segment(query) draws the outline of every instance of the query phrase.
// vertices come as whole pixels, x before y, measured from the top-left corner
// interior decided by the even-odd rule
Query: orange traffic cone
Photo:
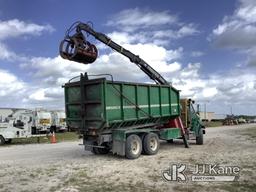
[[[56,139],[55,132],[53,132],[51,136],[51,143],[56,143],[57,142]]]

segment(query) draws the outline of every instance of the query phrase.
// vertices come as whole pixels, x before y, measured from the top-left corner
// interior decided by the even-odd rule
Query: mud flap
[[[125,141],[115,140],[113,140],[113,142],[112,153],[115,154],[122,156],[125,156]]]

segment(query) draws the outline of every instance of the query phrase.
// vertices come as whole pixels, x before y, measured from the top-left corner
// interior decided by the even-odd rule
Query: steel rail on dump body
[[[153,80],[158,84],[165,85],[170,85],[170,83],[164,79],[161,75],[148,64],[142,59],[137,55],[134,54],[113,41],[107,36],[105,34],[94,31],[91,26],[87,25],[89,24],[79,22],[76,27],[76,30],[78,33],[82,31],[86,31],[89,34],[95,37],[96,39],[110,47],[121,54],[129,58],[131,62],[135,63],[141,70],[145,73]]]

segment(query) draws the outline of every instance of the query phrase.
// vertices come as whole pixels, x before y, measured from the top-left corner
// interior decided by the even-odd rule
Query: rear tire
[[[4,140],[3,136],[0,135],[0,145],[4,145],[5,143],[5,138]]]
[[[108,154],[110,150],[110,149],[107,143],[104,143],[100,145],[106,148],[98,148],[99,155],[100,154]]]
[[[150,155],[154,155],[158,152],[160,144],[159,143],[159,139],[157,134],[153,133],[148,133],[145,137],[143,141],[143,149],[145,153],[145,154]]]
[[[95,154],[96,155],[100,154],[99,153],[99,151],[97,147],[93,147],[91,152]]]
[[[196,137],[196,144],[199,145],[203,145],[203,131],[204,130],[200,129],[199,134],[200,135]]]
[[[139,136],[134,134],[133,134],[129,136],[128,136],[126,141],[125,150],[125,154],[128,159],[134,159],[138,158],[141,154],[142,150],[142,142]]]
[[[12,140],[13,139],[9,139],[4,142],[7,144],[11,144]]]

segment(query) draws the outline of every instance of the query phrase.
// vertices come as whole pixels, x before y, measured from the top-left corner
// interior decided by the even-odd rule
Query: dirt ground
[[[162,141],[158,155],[150,156],[142,155],[139,159],[133,160],[128,160],[122,157],[111,155],[94,155],[90,152],[84,151],[82,146],[77,145],[82,141],[70,142],[63,142],[55,144],[39,144],[13,145],[0,147],[0,192],[41,191],[45,192],[52,191],[67,192],[90,191],[203,191],[233,191],[256,191],[256,124],[244,124],[246,125],[210,128],[206,129],[205,141],[205,145],[195,145],[194,141],[190,141],[190,149],[184,148],[182,142],[178,140],[171,144]],[[227,166],[238,166],[241,168],[239,180],[235,182],[195,182],[191,181],[185,182],[169,181],[165,181],[162,176],[163,171],[169,169],[169,165],[174,163],[191,165],[200,164],[217,164]]]

